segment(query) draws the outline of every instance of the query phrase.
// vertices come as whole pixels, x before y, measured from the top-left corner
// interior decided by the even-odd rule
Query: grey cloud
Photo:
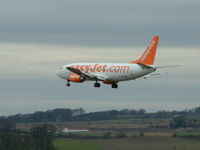
[[[173,1],[172,0],[168,1],[148,1],[144,0],[140,1],[125,0],[125,1],[106,0],[100,1],[89,0],[81,1],[83,0],[67,1],[62,0],[56,1],[52,0],[48,1],[41,1],[37,0],[33,1],[25,1],[21,0],[12,2],[4,1],[0,7],[0,18],[1,22],[0,37],[0,41],[8,41],[46,43],[57,43],[71,45],[96,45],[100,46],[111,45],[121,46],[128,45],[142,45],[141,41],[156,34],[160,35],[163,39],[163,45],[199,45],[199,29],[200,23],[198,15],[200,11],[200,1],[183,1],[179,0]]]
[[[47,0],[36,0],[32,1],[22,0],[14,0],[6,1],[2,0],[0,7],[0,68],[1,72],[0,81],[0,114],[9,114],[31,112],[38,110],[50,109],[58,107],[72,108],[83,107],[90,111],[127,108],[144,108],[149,111],[191,108],[199,105],[199,77],[200,71],[195,67],[199,65],[199,56],[200,22],[199,18],[200,10],[200,0],[170,0],[166,1],[160,0],[125,0],[121,1],[111,0]],[[95,89],[92,82],[77,85],[74,83],[71,88],[64,88],[64,81],[60,80],[55,76],[55,72],[59,66],[69,62],[90,61],[127,62],[140,56],[149,41],[156,34],[161,36],[156,61],[158,65],[164,65],[179,64],[184,65],[180,68],[167,70],[169,74],[145,80],[139,80],[121,83],[119,89],[114,90],[103,84],[101,89]]]

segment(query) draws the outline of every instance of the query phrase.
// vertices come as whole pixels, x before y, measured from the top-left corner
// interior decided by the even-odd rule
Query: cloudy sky
[[[166,1],[162,0],[69,0],[28,0],[9,0],[11,1],[0,0],[0,95],[0,115],[8,115],[18,113],[22,113],[33,112],[37,110],[46,110],[56,108],[71,108],[84,107],[88,112],[99,110],[130,108],[138,109],[143,108],[150,112],[160,110],[171,110],[175,109],[180,110],[187,108],[189,109],[200,105],[199,95],[200,83],[200,21],[199,17],[200,11],[200,0],[170,0]],[[57,78],[55,74],[56,70],[61,66],[67,63],[76,62],[129,62],[139,57],[154,35],[160,35],[160,41],[156,61],[156,65],[169,65],[178,64],[182,67],[159,70],[159,72],[166,73],[161,76],[153,77],[146,80],[142,79],[128,82],[123,82],[119,84],[119,89],[111,89],[109,85],[104,85],[99,89],[95,89],[92,82],[81,84],[72,83],[70,88],[64,87],[65,81]]]

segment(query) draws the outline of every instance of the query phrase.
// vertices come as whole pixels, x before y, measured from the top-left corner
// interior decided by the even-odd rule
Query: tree
[[[110,132],[106,132],[102,137],[106,139],[111,138],[112,137],[112,133]]]
[[[120,132],[113,137],[118,138],[126,138],[127,136],[125,133],[121,132]]]
[[[194,112],[197,114],[200,114],[200,107],[196,107],[198,108],[195,108]]]
[[[78,116],[82,115],[86,112],[85,111],[83,108],[79,108],[77,109],[73,109],[72,112],[73,116],[77,117]]]
[[[0,121],[0,150],[8,150],[12,149],[12,138],[10,130],[10,125],[8,121],[4,118],[1,118]]]
[[[170,123],[170,128],[175,128],[186,127],[186,120],[183,118],[176,118],[172,119],[172,121]]]
[[[138,111],[138,115],[143,115],[147,112],[143,109],[139,109]]]
[[[41,125],[40,125],[32,128],[31,132],[31,136],[33,140],[33,144],[34,150],[53,150],[55,149],[53,143],[53,138],[55,129],[54,126],[45,124]]]
[[[119,111],[120,115],[129,115],[130,111],[129,109],[123,109]]]

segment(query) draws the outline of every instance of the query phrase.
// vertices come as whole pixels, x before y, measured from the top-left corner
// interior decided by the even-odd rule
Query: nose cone
[[[59,78],[63,78],[63,71],[62,70],[58,70],[56,73],[56,74]]]

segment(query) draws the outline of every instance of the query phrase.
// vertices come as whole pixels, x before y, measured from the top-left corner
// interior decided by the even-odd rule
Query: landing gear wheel
[[[68,79],[66,86],[69,87],[70,87],[70,81]]]
[[[70,87],[70,83],[67,83],[66,86],[69,87]]]
[[[94,87],[97,88],[101,87],[100,86],[100,83],[96,83],[98,82],[94,83]]]
[[[113,83],[112,86],[112,88],[118,88],[118,84],[117,83]]]

